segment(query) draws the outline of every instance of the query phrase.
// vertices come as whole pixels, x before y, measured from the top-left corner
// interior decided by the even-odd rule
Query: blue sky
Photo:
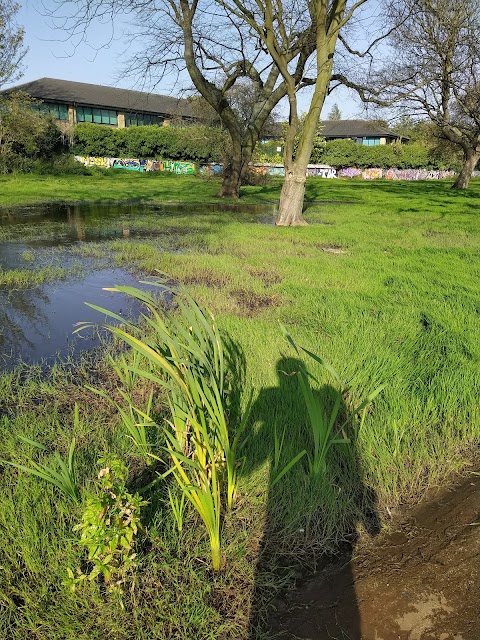
[[[87,34],[90,42],[77,44],[67,39],[67,34],[60,29],[53,29],[50,20],[41,15],[39,2],[24,1],[17,18],[18,23],[25,27],[25,42],[29,49],[24,61],[24,75],[15,85],[44,77],[48,77],[127,88],[136,88],[134,79],[121,77],[122,60],[129,53],[125,51],[126,43],[122,36],[123,28],[121,23],[117,21],[113,34],[111,24],[97,25]],[[346,91],[340,91],[327,98],[323,113],[325,118],[334,103],[338,104],[345,119],[359,114],[359,108]],[[154,92],[172,95],[178,95],[181,90],[191,85],[187,76],[183,81],[183,86],[175,86],[168,78],[156,88]],[[308,100],[306,95],[300,98],[301,110],[307,110]],[[279,110],[281,117],[287,117],[287,108],[285,104]]]

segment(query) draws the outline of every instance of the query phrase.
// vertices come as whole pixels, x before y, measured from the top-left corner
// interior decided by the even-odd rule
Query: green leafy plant
[[[186,291],[170,286],[166,279],[156,283],[162,294],[171,296],[176,305],[175,311],[166,312],[161,303],[150,294],[132,287],[116,287],[110,290],[122,292],[133,297],[146,306],[148,313],[142,316],[150,330],[147,336],[140,334],[136,325],[105,309],[88,305],[121,322],[123,326],[102,325],[144,357],[147,367],[131,367],[134,373],[161,386],[167,393],[170,415],[166,421],[164,451],[168,453],[171,465],[164,477],[172,475],[187,500],[193,505],[206,527],[210,541],[213,569],[218,570],[221,565],[221,526],[224,494],[228,508],[232,507],[236,493],[238,468],[237,451],[248,415],[248,408],[234,435],[230,432],[226,411],[227,391],[225,385],[225,361],[222,341],[213,315],[199,307]],[[179,527],[183,517],[183,508],[180,503],[170,502]],[[92,324],[80,322],[77,331]],[[149,451],[149,456],[164,461],[159,456]]]
[[[297,346],[287,329],[282,325],[282,332],[289,343],[295,350],[298,356],[304,353],[327,370],[341,387],[342,391],[334,389],[334,405],[328,412],[322,405],[320,399],[313,389],[310,383],[311,375],[304,363],[300,362],[297,374],[300,388],[306,404],[314,447],[307,454],[309,462],[310,475],[314,478],[318,478],[325,472],[328,453],[331,448],[336,445],[348,444],[350,441],[345,434],[345,429],[355,416],[361,414],[360,429],[363,425],[366,408],[384,388],[384,384],[380,386],[363,400],[358,407],[351,412],[342,423],[338,424],[342,398],[343,387],[340,376],[328,362],[305,348]]]
[[[73,438],[70,445],[68,457],[65,462],[59,454],[55,452],[53,458],[53,463],[46,464],[42,464],[27,456],[28,466],[5,460],[0,461],[19,470],[44,480],[55,486],[66,495],[75,503],[80,502],[80,495],[75,466],[75,438]],[[20,437],[21,441],[41,451],[48,451],[47,447],[37,441],[21,436]],[[79,414],[78,405],[75,403],[74,422],[75,430],[77,430],[79,422]]]
[[[139,450],[146,463],[150,464],[152,460],[151,453],[151,445],[147,433],[147,428],[155,427],[157,425],[151,417],[151,411],[153,399],[153,391],[149,396],[147,405],[144,411],[134,406],[132,398],[130,394],[120,389],[119,391],[125,402],[126,408],[122,407],[105,392],[87,385],[87,388],[102,397],[106,399],[116,408],[129,437]]]
[[[81,521],[73,530],[80,533],[79,544],[87,549],[89,562],[93,564],[92,570],[87,575],[78,569],[76,575],[70,567],[68,571],[68,579],[64,582],[73,589],[85,579],[93,580],[101,574],[109,591],[121,593],[122,587],[128,576],[137,565],[137,556],[134,550],[136,540],[141,529],[140,516],[141,508],[147,504],[137,493],[133,495],[128,492],[125,485],[128,475],[127,468],[120,460],[103,458],[98,463],[104,465],[98,474],[99,491],[86,501]]]

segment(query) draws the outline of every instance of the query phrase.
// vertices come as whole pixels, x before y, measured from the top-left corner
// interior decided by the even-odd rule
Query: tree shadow
[[[265,520],[256,569],[254,599],[250,617],[249,640],[264,638],[271,632],[282,638],[334,638],[361,640],[360,620],[351,561],[359,526],[371,536],[377,535],[380,529],[375,492],[365,485],[353,427],[348,423],[343,430],[350,442],[333,446],[326,460],[325,472],[315,480],[309,473],[308,458],[304,457],[276,483],[279,473],[303,449],[312,450],[313,440],[306,407],[298,382],[299,360],[285,357],[277,362],[278,386],[261,390],[252,407],[251,422],[257,426],[246,444],[244,473],[248,475],[262,467],[269,468],[269,486],[265,509]],[[339,393],[332,386],[325,385],[315,392],[328,416]],[[349,413],[343,399],[336,423],[342,425]],[[307,588],[292,592],[297,582],[307,582]],[[317,572],[315,580],[309,584],[307,579],[314,568]]]

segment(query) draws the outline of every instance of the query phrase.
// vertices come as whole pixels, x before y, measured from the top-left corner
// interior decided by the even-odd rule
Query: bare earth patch
[[[275,295],[261,294],[245,289],[239,289],[229,293],[233,297],[241,311],[250,316],[256,315],[269,308],[276,307],[281,304],[281,300],[279,296]]]
[[[480,640],[479,590],[480,568],[480,527],[472,524],[480,520],[480,475],[471,474],[449,489],[431,491],[424,501],[391,526],[390,530],[368,543],[326,565],[309,583],[286,596],[282,611],[272,622],[273,628],[281,633],[280,637],[307,640],[339,639],[346,640]]]
[[[264,269],[260,268],[256,269],[251,268],[253,269],[249,269],[249,273],[253,277],[261,279],[265,286],[271,286],[275,284],[279,284],[283,279],[276,271],[268,269]]]
[[[220,274],[210,270],[204,269],[197,269],[195,272],[187,275],[182,278],[183,284],[201,285],[213,288],[216,287],[224,287],[230,282],[230,278],[224,274]]]
[[[343,255],[348,254],[348,251],[343,247],[339,245],[331,244],[319,244],[315,245],[319,250],[323,252],[328,253],[339,255]]]

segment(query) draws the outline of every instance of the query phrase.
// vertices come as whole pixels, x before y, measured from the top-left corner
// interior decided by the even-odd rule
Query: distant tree
[[[331,120],[337,120],[337,121],[342,119],[342,114],[339,108],[337,103],[335,103],[331,109],[328,115],[328,119]]]
[[[405,114],[415,118],[428,118],[433,125],[433,131],[436,137],[456,146],[463,153],[463,167],[452,187],[465,190],[480,158],[480,8],[476,0],[395,0],[389,2],[387,14],[391,27],[389,40],[391,55],[385,54],[376,72],[369,70],[370,88],[360,93],[365,100],[386,106],[396,105]]]
[[[0,0],[0,86],[8,82],[17,80],[22,75],[21,68],[21,62],[27,50],[23,47],[24,34],[24,29],[15,24],[15,17],[20,7],[19,5],[8,0]]]

